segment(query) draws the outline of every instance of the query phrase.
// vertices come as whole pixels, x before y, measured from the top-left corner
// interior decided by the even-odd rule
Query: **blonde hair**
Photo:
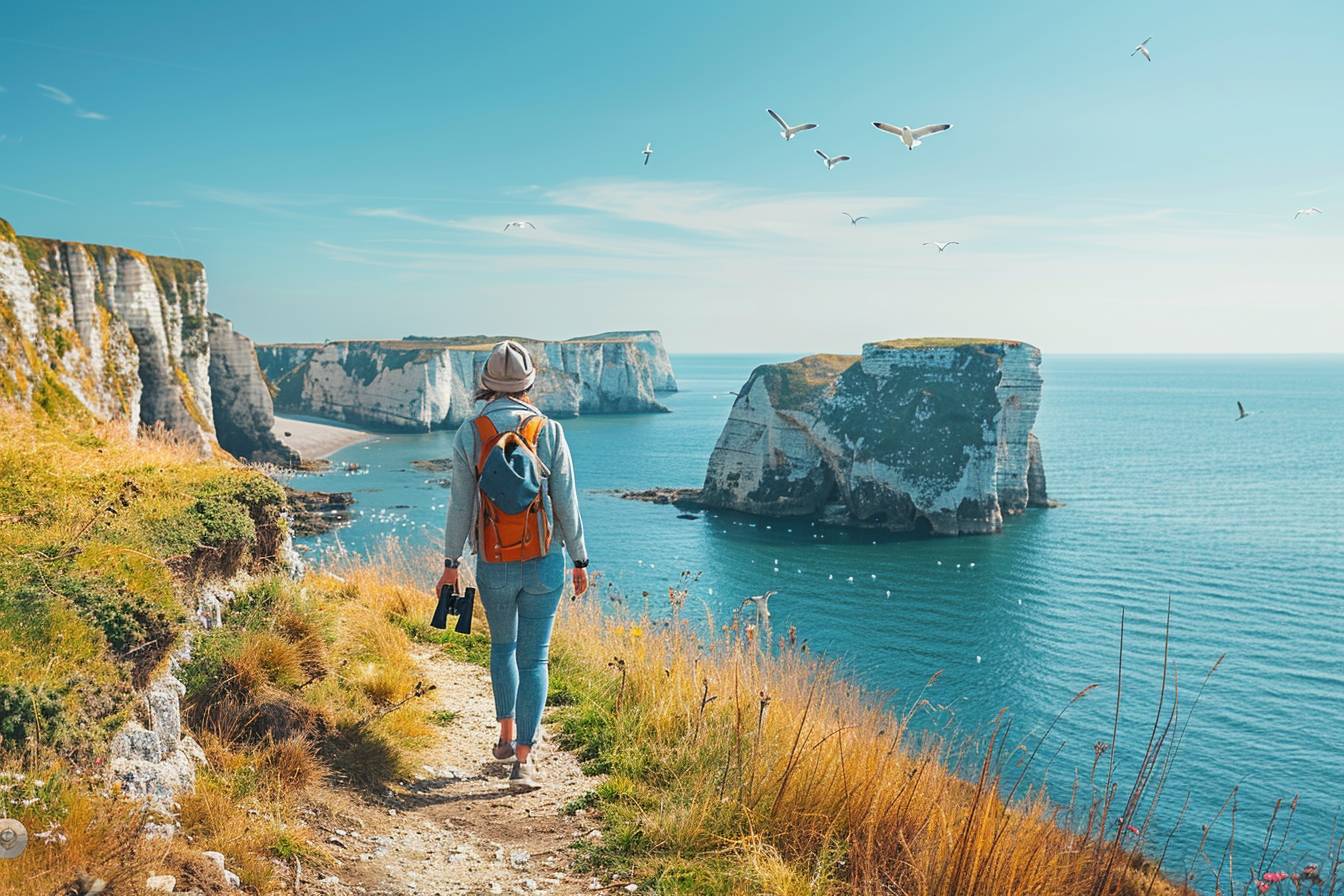
[[[530,402],[529,396],[527,390],[511,393],[501,393],[483,386],[478,387],[473,396],[473,401],[490,401],[498,398],[505,397],[517,400]]]

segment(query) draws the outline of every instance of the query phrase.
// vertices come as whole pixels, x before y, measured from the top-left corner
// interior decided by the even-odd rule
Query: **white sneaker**
[[[509,785],[512,790],[520,792],[534,791],[540,787],[531,753],[526,762],[514,761],[509,777]]]

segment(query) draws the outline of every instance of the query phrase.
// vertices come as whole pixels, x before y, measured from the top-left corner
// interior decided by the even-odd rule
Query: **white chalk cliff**
[[[99,419],[121,421],[134,433],[142,425],[159,424],[210,451],[216,443],[217,423],[228,432],[226,448],[239,456],[264,455],[265,459],[280,460],[286,450],[272,442],[270,397],[248,341],[221,317],[213,320],[206,307],[208,288],[204,267],[197,261],[151,256],[129,249],[15,235],[9,224],[0,218],[0,403],[59,411],[81,406]]]
[[[1039,444],[1031,432],[1041,400],[1040,351],[1025,343],[1001,340],[926,339],[869,343],[860,356],[822,355],[757,368],[743,387],[711,456],[699,501],[707,505],[771,516],[816,516],[843,523],[946,535],[998,532],[1005,516],[1048,503]]]
[[[258,358],[273,387],[276,409],[388,429],[418,431],[456,425],[476,411],[472,396],[491,348],[501,337],[409,338],[403,340],[330,342],[325,344],[283,344],[257,347]],[[532,353],[539,374],[530,394],[544,413],[558,418],[584,414],[665,411],[656,393],[676,390],[675,378],[660,335],[655,331],[604,334],[558,341],[519,339]]]
[[[252,339],[234,330],[232,322],[212,312],[209,316],[210,352],[209,373],[212,386],[213,418],[219,443],[227,451],[252,460],[291,466],[299,461],[298,454],[280,442],[273,433],[274,422],[273,403],[268,384],[259,365]]]

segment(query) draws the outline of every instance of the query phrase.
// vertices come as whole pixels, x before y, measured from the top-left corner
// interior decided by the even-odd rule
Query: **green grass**
[[[860,360],[856,355],[819,354],[805,357],[791,362],[759,366],[750,379],[762,378],[772,403],[776,409],[805,409],[830,392],[840,374]],[[743,392],[750,392],[749,386]]]
[[[490,644],[489,635],[478,631],[468,635],[459,634],[451,629],[443,630],[436,629],[430,626],[427,618],[420,618],[412,616],[396,615],[392,620],[416,642],[437,646],[446,658],[487,668],[489,664]],[[450,618],[450,624],[455,624],[454,620]]]
[[[0,415],[0,692],[30,707],[12,712],[0,754],[22,750],[86,760],[104,750],[108,735],[127,718],[133,697],[132,686],[144,684],[175,645],[198,575],[266,562],[281,533],[282,491],[265,477],[221,463],[201,461],[193,449],[149,439],[134,444],[120,434],[79,418],[54,421],[7,411]]]
[[[878,341],[872,344],[880,348],[903,349],[916,349],[973,346],[996,345],[1016,346],[1021,343],[1016,340],[989,338],[961,337],[916,337],[899,339]]]

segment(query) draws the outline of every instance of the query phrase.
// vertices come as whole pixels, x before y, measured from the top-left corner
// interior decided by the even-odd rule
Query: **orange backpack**
[[[499,431],[485,414],[474,419],[479,445],[477,468],[479,512],[477,523],[477,548],[479,557],[487,562],[519,562],[545,556],[551,547],[551,526],[544,507],[544,487],[529,504],[518,513],[507,513],[479,487],[480,479],[493,452],[502,451],[508,454],[522,450],[532,455],[538,468],[545,469],[536,455],[536,443],[547,418],[540,415],[529,416],[514,430]]]

